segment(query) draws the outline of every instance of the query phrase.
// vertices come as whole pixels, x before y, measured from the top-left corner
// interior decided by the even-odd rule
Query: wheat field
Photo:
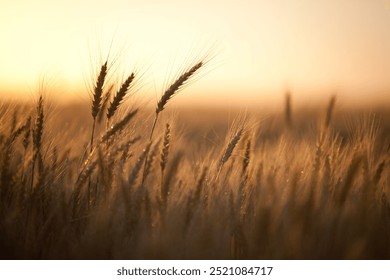
[[[0,109],[0,254],[2,259],[390,259],[390,253],[390,116],[386,108],[369,113],[351,109],[345,110],[338,109],[338,96],[330,96],[328,103],[316,108],[293,108],[291,100],[295,95],[288,94],[279,111],[228,112],[223,110],[177,109],[174,115],[167,104],[203,66],[201,61],[185,71],[163,92],[154,109],[134,102],[131,96],[134,74],[112,86],[105,78],[110,70],[106,62],[100,66],[90,94],[91,104],[55,105],[46,97],[50,94],[38,92],[36,101],[31,103],[1,102]]]

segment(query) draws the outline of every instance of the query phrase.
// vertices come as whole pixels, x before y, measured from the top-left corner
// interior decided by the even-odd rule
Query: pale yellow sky
[[[216,57],[206,70],[207,74],[186,89],[187,99],[197,97],[213,99],[229,94],[242,99],[280,94],[287,89],[310,96],[318,92],[337,92],[351,96],[365,96],[372,99],[374,93],[390,94],[390,0],[384,0],[233,0],[200,0],[196,1],[174,0],[147,0],[143,1],[125,0],[95,1],[89,0],[37,0],[33,1],[1,0],[0,19],[0,95],[11,91],[30,94],[42,76],[46,78],[58,94],[75,97],[74,92],[86,91],[85,80],[99,53],[106,54],[112,40],[114,44],[112,53],[118,54],[117,75],[123,75],[123,68],[127,71],[137,70],[144,75],[140,81],[142,92],[149,93],[150,98],[162,93],[164,81],[191,58],[198,57],[210,50]]]

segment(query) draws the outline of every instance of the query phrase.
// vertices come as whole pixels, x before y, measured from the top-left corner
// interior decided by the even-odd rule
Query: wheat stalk
[[[128,186],[132,186],[136,180],[138,176],[140,170],[142,166],[142,164],[146,158],[149,152],[151,145],[151,143],[149,143],[143,151],[132,170],[128,178]]]

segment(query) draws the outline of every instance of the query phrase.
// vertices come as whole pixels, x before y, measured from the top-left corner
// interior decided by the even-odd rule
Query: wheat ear
[[[102,137],[100,141],[100,143],[107,141],[110,138],[119,132],[124,129],[124,128],[131,119],[135,116],[138,111],[138,109],[134,109],[136,110],[131,111],[120,121],[114,125],[113,124],[112,128],[107,131]]]
[[[96,81],[96,84],[94,89],[91,112],[92,113],[93,121],[91,137],[90,144],[90,152],[92,152],[93,146],[94,137],[96,122],[96,118],[102,106],[103,90],[104,85],[107,74],[107,60],[101,67],[100,72]]]
[[[103,89],[105,80],[107,75],[107,60],[101,67],[100,72],[96,81],[96,84],[94,90],[92,105],[92,117],[95,119],[97,115],[100,110],[102,102]]]
[[[243,133],[243,128],[241,128],[241,129],[237,131],[237,133],[233,136],[225,150],[219,162],[218,173],[218,177],[221,171],[223,166],[228,160],[231,157],[232,153],[233,152]]]
[[[166,128],[165,130],[163,142],[163,146],[161,152],[160,162],[161,172],[163,173],[165,169],[168,158],[169,153],[170,141],[171,136],[170,129],[170,125],[168,124],[166,124]]]
[[[150,154],[147,157],[147,161],[145,161],[145,165],[146,165],[144,169],[144,175],[143,173],[142,183],[144,183],[147,177],[150,172],[152,165],[157,154],[157,148],[158,150],[160,140],[156,142],[156,143],[151,150]]]
[[[204,64],[202,61],[196,64],[186,72],[183,74],[166,90],[157,104],[156,108],[156,112],[154,121],[149,138],[151,141],[153,134],[158,118],[159,114],[163,111],[167,103],[188,81]]]
[[[134,79],[134,73],[132,73],[125,81],[121,86],[119,90],[118,90],[108,108],[107,113],[107,119],[109,120],[113,117],[119,106],[124,99],[126,95],[127,94],[132,82]]]
[[[42,138],[44,126],[44,119],[43,102],[43,98],[44,97],[40,96],[38,101],[37,108],[37,114],[35,122],[35,126],[33,132],[33,138],[34,154],[35,159],[36,157],[40,151],[42,142]]]
[[[333,95],[329,101],[327,109],[325,122],[324,124],[326,130],[329,127],[332,117],[336,101],[336,96]]]
[[[33,132],[33,156],[32,169],[31,180],[30,193],[32,193],[34,182],[35,165],[37,158],[39,161],[40,157],[40,154],[41,150],[42,140],[44,125],[44,109],[43,111],[44,101],[42,95],[39,98],[37,106],[36,118],[34,127]]]
[[[287,92],[285,96],[285,120],[287,127],[291,127],[292,125],[292,109],[291,100],[291,96],[290,92]]]
[[[251,145],[252,147],[251,139],[249,138],[246,143],[246,146],[243,160],[242,165],[242,174],[245,174],[248,168],[250,162],[251,152]]]

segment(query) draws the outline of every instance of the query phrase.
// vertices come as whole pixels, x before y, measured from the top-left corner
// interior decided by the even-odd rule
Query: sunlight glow
[[[0,14],[0,95],[32,93],[41,76],[46,76],[60,96],[75,97],[75,93],[85,92],[90,73],[107,54],[112,43],[112,58],[117,58],[116,68],[120,77],[135,69],[142,74],[142,91],[152,97],[162,93],[164,83],[175,75],[178,69],[188,66],[207,52],[217,56],[204,76],[188,88],[188,100],[198,97],[216,99],[227,94],[233,98],[253,97],[276,93],[281,94],[287,89],[299,93],[320,91],[337,92],[370,98],[375,94],[388,94],[390,87],[390,13],[389,2],[384,0],[317,0],[288,0],[209,1],[149,0],[145,1],[121,0],[102,1],[50,0],[27,1],[17,0],[2,0]]]

